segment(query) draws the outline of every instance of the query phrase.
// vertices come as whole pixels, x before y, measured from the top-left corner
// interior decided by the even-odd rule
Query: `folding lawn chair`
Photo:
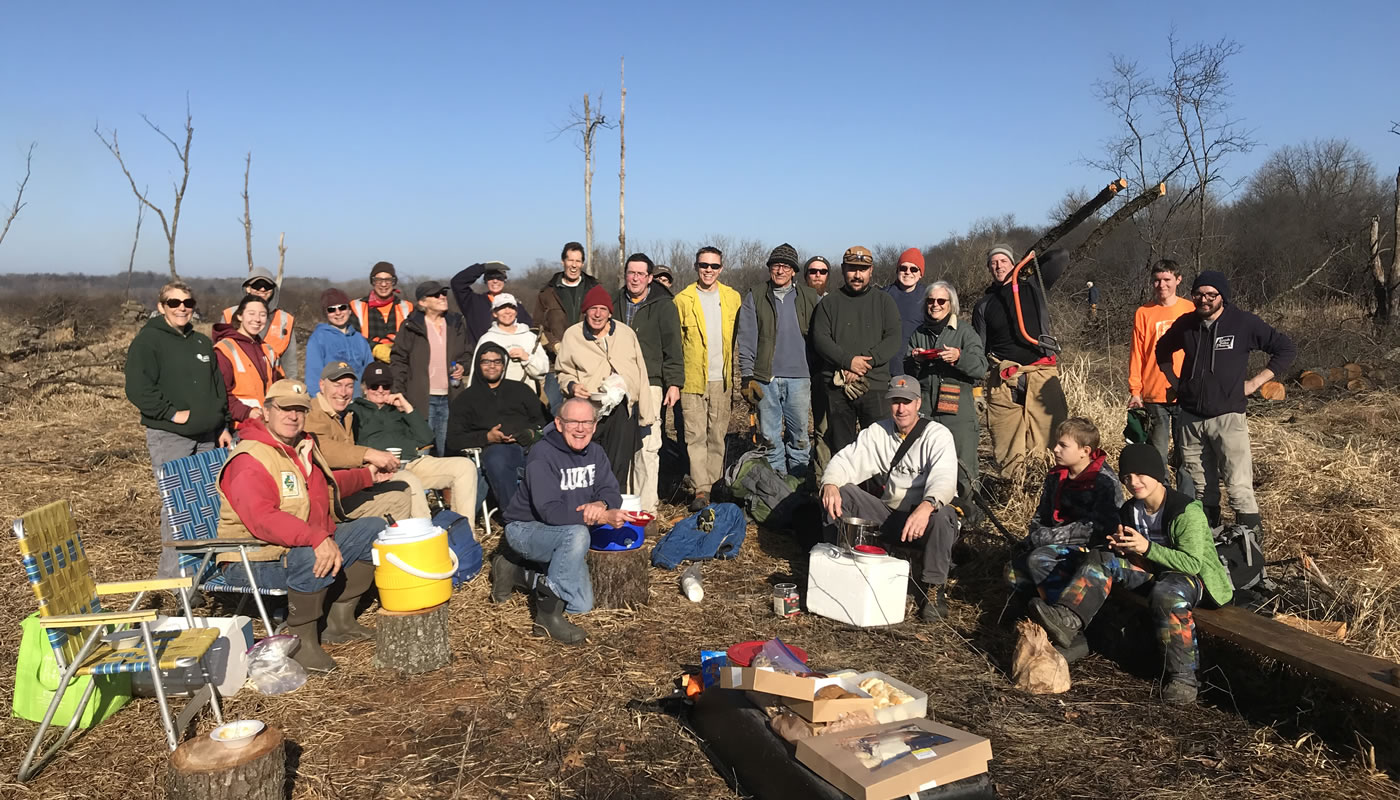
[[[246,550],[267,544],[254,538],[216,540],[221,501],[217,489],[217,478],[228,456],[228,449],[215,448],[161,465],[158,483],[162,505],[173,531],[173,541],[164,543],[179,550],[179,564],[182,574],[195,576],[195,586],[206,593],[228,592],[242,595],[237,614],[250,594],[254,600],[268,636],[275,632],[261,596],[286,596],[286,589],[258,588],[250,566]],[[217,554],[237,552],[248,575],[249,586],[232,585],[226,582],[223,571],[215,560]]]
[[[156,609],[137,610],[147,590],[188,590],[194,580],[188,577],[96,584],[68,502],[58,501],[27,513],[13,522],[26,574],[38,601],[39,625],[45,629],[62,676],[18,772],[20,782],[30,779],[65,744],[77,726],[97,684],[90,680],[77,707],[58,740],[35,762],[45,736],[72,680],[78,676],[96,676],[150,671],[168,744],[172,752],[177,746],[177,731],[183,732],[207,700],[217,721],[222,724],[222,711],[203,657],[219,636],[217,627],[152,632],[150,625],[159,616]],[[161,672],[198,667],[204,683],[173,722],[165,694]],[[104,595],[136,593],[127,611],[104,611],[98,598]],[[138,628],[120,628],[133,623]]]
[[[478,484],[478,493],[481,497],[481,516],[485,535],[490,537],[491,531],[490,517],[492,513],[497,510],[489,506],[489,488],[486,481],[480,479],[483,474],[481,464],[482,448],[467,448],[462,451],[463,455],[471,459],[477,467],[479,479]]]

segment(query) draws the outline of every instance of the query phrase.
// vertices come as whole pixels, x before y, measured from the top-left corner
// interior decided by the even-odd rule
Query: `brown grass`
[[[526,601],[491,606],[483,575],[452,599],[454,664],[434,674],[406,679],[372,668],[372,642],[334,647],[343,669],[280,698],[244,691],[227,702],[227,716],[259,718],[283,729],[292,744],[292,798],[424,797],[645,798],[734,797],[687,727],[643,701],[669,695],[683,665],[696,663],[699,649],[777,635],[807,648],[817,666],[879,668],[929,691],[935,716],[992,738],[992,774],[1005,797],[1342,798],[1393,796],[1396,791],[1383,771],[1400,763],[1393,718],[1279,669],[1207,644],[1204,676],[1213,688],[1202,707],[1177,711],[1157,703],[1154,667],[1127,669],[1097,654],[1073,667],[1075,686],[1066,696],[1034,697],[1013,690],[1005,674],[1015,637],[1010,625],[999,622],[1005,597],[999,576],[1005,549],[975,536],[961,549],[950,623],[857,630],[812,615],[777,620],[768,605],[771,583],[805,573],[805,561],[788,536],[753,530],[738,560],[704,564],[706,601],[693,606],[677,592],[677,573],[651,572],[652,601],[639,611],[597,611],[581,618],[591,641],[575,649],[532,638]],[[1396,626],[1395,468],[1389,459],[1400,402],[1387,395],[1288,400],[1254,415],[1255,448],[1272,557],[1302,548],[1319,557],[1354,609],[1352,644],[1394,658],[1400,639]],[[136,414],[120,395],[120,353],[131,331],[121,330],[88,350],[110,366],[84,370],[76,382],[11,394],[0,408],[0,439],[9,458],[0,464],[0,516],[10,517],[53,499],[71,498],[99,581],[148,575],[156,561],[157,498]],[[0,793],[9,798],[158,796],[166,754],[153,700],[139,700],[68,748],[36,781],[22,786],[0,777]],[[1065,369],[1072,407],[1101,421],[1107,441],[1117,442],[1123,394],[1098,378],[1110,362],[1072,355]],[[12,544],[0,564],[1,683],[12,683],[20,619],[34,607]],[[1023,525],[1039,481],[998,487],[998,513],[1013,529]],[[24,720],[0,719],[0,770],[14,770],[35,727]],[[0,386],[56,372],[71,355],[55,353],[4,366]]]

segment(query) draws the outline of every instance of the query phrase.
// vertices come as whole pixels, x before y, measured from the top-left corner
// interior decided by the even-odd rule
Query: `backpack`
[[[482,570],[484,558],[482,547],[476,541],[467,518],[450,510],[441,510],[432,517],[433,524],[447,532],[449,548],[457,555],[459,567],[452,579],[454,588],[470,581]]]
[[[742,505],[756,523],[779,529],[789,526],[794,511],[810,500],[796,491],[803,481],[799,478],[779,475],[767,461],[767,450],[761,449],[746,452],[725,471],[724,480],[730,495],[738,505]]]
[[[1213,531],[1214,541],[1218,558],[1230,579],[1232,588],[1236,590],[1252,589],[1262,580],[1265,560],[1258,542],[1257,533],[1253,528],[1237,524],[1233,524]]]

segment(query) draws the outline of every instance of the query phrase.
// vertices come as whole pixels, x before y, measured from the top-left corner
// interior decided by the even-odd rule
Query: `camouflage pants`
[[[1076,545],[1050,544],[1034,548],[1013,558],[1006,566],[1005,577],[1013,589],[1027,595],[1040,594],[1046,602],[1055,603],[1064,588],[1075,574],[1089,552],[1088,548]]]
[[[1172,571],[1152,573],[1130,560],[1107,551],[1094,551],[1088,555],[1059,597],[1057,603],[1074,611],[1087,627],[1104,603],[1116,584],[1132,590],[1148,587],[1148,604],[1169,675],[1177,680],[1195,684],[1199,657],[1192,610],[1203,598],[1203,585],[1199,577]]]

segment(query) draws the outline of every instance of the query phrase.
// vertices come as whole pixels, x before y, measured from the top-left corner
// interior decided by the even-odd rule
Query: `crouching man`
[[[546,635],[566,644],[578,644],[586,637],[583,630],[566,619],[562,612],[585,613],[593,608],[593,591],[585,558],[590,546],[589,526],[623,524],[620,487],[602,447],[592,440],[597,421],[595,405],[585,398],[570,398],[563,403],[553,426],[530,451],[526,460],[524,477],[504,513],[506,540],[514,554],[496,556],[492,563],[492,602],[505,602],[516,589],[535,592],[538,599],[534,635]],[[533,564],[529,569],[512,558],[515,554]],[[533,568],[545,564],[546,573]]]
[[[1209,524],[1201,503],[1166,487],[1166,470],[1160,453],[1150,444],[1133,444],[1123,448],[1118,471],[1131,496],[1120,508],[1120,524],[1109,538],[1108,549],[1091,551],[1053,605],[1035,597],[1030,602],[1032,615],[1058,646],[1067,648],[1092,621],[1116,584],[1131,590],[1146,590],[1157,636],[1163,650],[1168,681],[1163,690],[1163,701],[1178,705],[1194,703],[1197,696],[1198,647],[1192,610],[1199,604],[1211,609],[1229,603],[1233,594],[1230,580],[1216,553]]]
[[[337,663],[319,646],[322,641],[334,643],[372,637],[372,631],[358,624],[355,618],[356,601],[373,585],[374,567],[371,561],[371,544],[387,524],[380,516],[348,520],[340,499],[390,477],[373,466],[333,471],[303,427],[312,402],[302,382],[282,379],[270,386],[264,404],[264,419],[252,419],[239,429],[242,440],[233,450],[219,476],[218,491],[221,502],[217,538],[255,538],[268,544],[248,553],[258,587],[288,590],[287,630],[301,639],[293,659],[309,670],[332,671]],[[225,579],[231,585],[248,586],[247,575],[241,564],[225,564]],[[219,554],[219,561],[238,561],[238,553]],[[318,626],[324,617],[325,634],[318,637]],[[333,598],[328,610],[324,604],[329,592]]]
[[[957,514],[949,504],[957,489],[957,455],[952,435],[945,427],[920,416],[921,394],[919,383],[906,375],[893,378],[885,395],[892,416],[862,430],[853,443],[834,454],[823,475],[821,498],[827,517],[827,541],[837,541],[839,520],[844,516],[880,523],[884,539],[905,542],[923,541],[923,571],[920,581],[920,616],[925,622],[941,619],[947,614],[946,583],[951,562],[951,550],[958,537]],[[877,498],[858,485],[870,478],[884,481],[883,493]]]

